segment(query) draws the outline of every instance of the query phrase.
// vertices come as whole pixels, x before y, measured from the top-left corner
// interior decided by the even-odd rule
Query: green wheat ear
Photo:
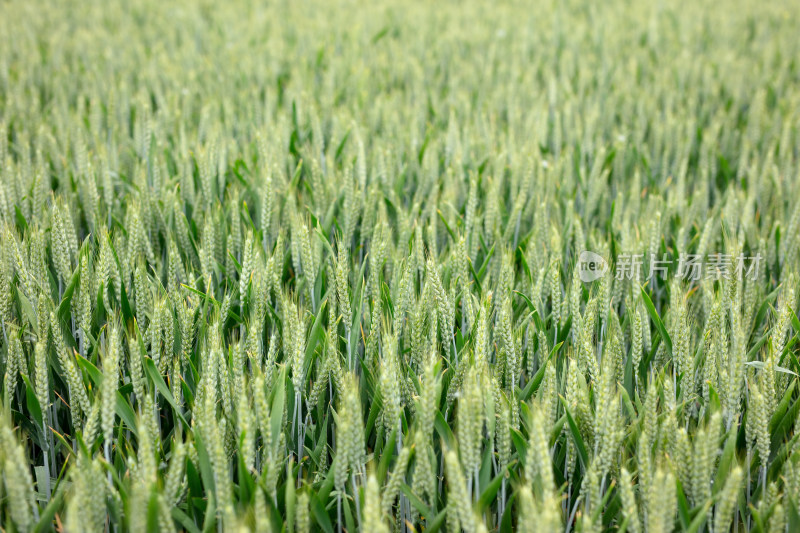
[[[253,7],[147,0],[136,3],[4,2],[0,24],[0,263],[0,529],[18,531],[465,531],[476,532],[539,531],[794,531],[800,521],[800,459],[796,421],[800,406],[798,295],[800,291],[800,195],[796,26],[787,3],[734,0],[729,5],[623,2],[519,5],[470,2],[399,6],[384,0],[351,11],[318,0]],[[595,254],[609,268],[595,271]]]

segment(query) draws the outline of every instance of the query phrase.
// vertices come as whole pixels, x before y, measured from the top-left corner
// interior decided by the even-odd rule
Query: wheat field
[[[151,531],[364,532],[782,532],[800,529],[800,446],[795,426],[800,408],[797,298],[800,286],[800,43],[795,2],[632,0],[515,2],[276,2],[4,0],[0,13],[0,531],[130,532]]]

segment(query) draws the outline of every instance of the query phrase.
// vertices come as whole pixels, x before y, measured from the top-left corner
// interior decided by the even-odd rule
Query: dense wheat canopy
[[[256,531],[395,532],[583,531],[787,531],[800,529],[800,447],[794,423],[800,410],[798,293],[800,285],[800,52],[795,4],[787,2],[589,2],[324,2],[90,1],[6,0],[0,11],[0,531]]]

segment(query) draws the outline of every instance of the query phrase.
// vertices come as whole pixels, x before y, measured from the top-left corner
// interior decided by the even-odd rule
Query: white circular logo
[[[607,261],[600,255],[590,251],[582,251],[579,256],[578,269],[579,267],[579,278],[584,282],[591,282],[596,280],[603,276],[609,269]]]

